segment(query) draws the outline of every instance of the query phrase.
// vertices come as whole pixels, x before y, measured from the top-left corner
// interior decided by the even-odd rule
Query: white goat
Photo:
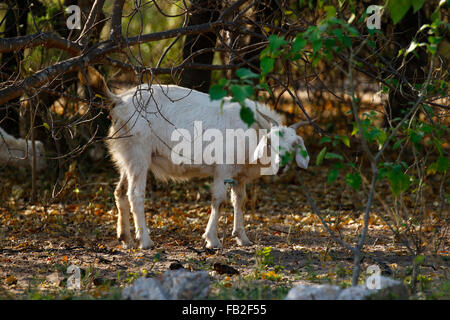
[[[219,101],[211,101],[208,95],[194,90],[172,85],[139,86],[119,95],[111,93],[101,75],[92,68],[89,72],[89,84],[104,93],[112,102],[110,114],[112,121],[107,144],[112,157],[120,173],[120,180],[114,193],[118,210],[117,235],[125,248],[131,244],[131,238],[129,221],[130,209],[133,215],[136,235],[140,248],[151,248],[153,244],[146,226],[144,203],[147,173],[150,169],[158,179],[186,180],[195,177],[213,176],[212,193],[212,211],[203,237],[208,248],[218,248],[222,246],[218,237],[217,226],[220,214],[220,206],[226,200],[227,192],[226,179],[236,182],[231,189],[231,197],[234,209],[234,221],[232,234],[240,245],[251,245],[244,229],[243,207],[245,196],[245,187],[246,183],[260,176],[262,168],[270,166],[259,163],[251,164],[248,155],[244,164],[174,164],[172,150],[177,142],[171,140],[173,132],[181,128],[188,130],[195,140],[194,121],[202,121],[203,129],[215,128],[224,133],[228,129],[248,129],[247,124],[242,121],[240,115],[241,105],[231,102],[231,98],[225,98],[223,104]],[[302,138],[295,133],[300,123],[290,127],[280,125],[281,117],[265,105],[247,100],[247,106],[253,110],[256,122],[251,126],[256,129],[267,129],[268,132],[253,151],[245,143],[236,147],[249,151],[244,154],[261,158],[273,136],[279,137],[280,153],[274,170],[278,170],[281,157],[289,152],[294,155],[299,147],[304,150],[303,155],[296,155],[297,164],[303,168],[307,168],[309,157],[305,154],[306,150]]]
[[[27,166],[32,166],[33,156],[32,148],[32,144],[31,140],[27,140],[20,138],[16,138],[7,133],[0,127],[0,168],[5,165],[8,164],[18,167]],[[46,167],[46,163],[43,157],[44,153],[44,146],[42,142],[35,140],[36,160],[36,167],[37,171],[42,171]]]

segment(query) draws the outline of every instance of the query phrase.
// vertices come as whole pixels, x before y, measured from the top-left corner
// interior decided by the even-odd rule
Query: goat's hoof
[[[236,237],[236,241],[239,246],[250,246],[254,244],[245,236],[246,237]]]
[[[238,245],[241,246],[250,246],[254,244],[250,241],[245,233],[245,231],[241,230],[239,231],[234,231],[232,232],[232,236],[236,238],[235,239]]]
[[[220,241],[216,236],[216,238],[212,237],[208,237],[207,235],[203,235],[202,238],[204,238],[206,241],[206,248],[213,249],[218,249],[222,248],[222,245]]]
[[[121,245],[123,249],[128,250],[126,249],[131,249],[132,247],[132,246],[131,242],[129,242],[121,241]]]
[[[148,237],[145,239],[141,239],[139,242],[139,248],[142,249],[150,249],[154,246],[154,242]]]
[[[121,244],[123,249],[128,249],[132,248],[132,242],[131,237],[130,235],[126,236],[125,234],[122,234],[118,236],[118,239]]]
[[[222,248],[222,245],[219,240],[218,242],[206,240],[207,244],[206,242],[206,248],[211,249],[218,249]]]

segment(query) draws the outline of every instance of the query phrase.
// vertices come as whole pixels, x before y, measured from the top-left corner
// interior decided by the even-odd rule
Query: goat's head
[[[294,124],[288,127],[277,123],[272,120],[269,132],[262,137],[255,150],[253,156],[254,159],[261,159],[268,156],[271,157],[271,165],[275,173],[282,173],[286,171],[293,159],[294,159],[300,168],[307,169],[308,165],[310,159],[304,144],[303,138],[296,133],[296,129],[309,123],[309,121],[302,121]],[[269,148],[270,152],[267,152],[267,148]]]

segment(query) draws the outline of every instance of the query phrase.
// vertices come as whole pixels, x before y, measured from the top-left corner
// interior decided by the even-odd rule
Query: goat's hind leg
[[[130,206],[129,201],[127,195],[128,184],[127,175],[123,172],[121,172],[121,176],[114,193],[115,197],[116,205],[118,210],[117,231],[117,235],[118,239],[122,244],[125,249],[130,248],[131,244],[130,221],[129,223],[130,213]]]
[[[148,249],[153,247],[154,243],[150,238],[146,223],[144,208],[144,203],[146,182],[147,172],[147,168],[140,168],[139,170],[135,170],[128,173],[128,197],[133,215],[135,227],[136,238],[139,243],[139,247],[142,249]]]
[[[237,185],[232,187],[232,192],[231,197],[233,205],[234,211],[234,219],[232,235],[234,237],[236,237],[237,244],[241,246],[248,246],[253,244],[248,238],[245,232],[243,212],[246,193],[245,187],[245,183],[239,182]]]
[[[220,214],[220,207],[222,203],[226,200],[227,191],[222,179],[215,179],[213,183],[212,190],[212,207],[210,216],[205,232],[201,237],[206,240],[206,248],[221,248],[222,245],[218,237],[217,227]]]

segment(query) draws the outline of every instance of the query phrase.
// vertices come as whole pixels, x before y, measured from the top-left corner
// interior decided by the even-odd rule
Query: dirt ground
[[[25,169],[18,172],[6,171],[0,172],[1,185],[0,220],[0,298],[30,299],[59,298],[118,298],[122,288],[141,276],[155,276],[171,268],[182,267],[192,270],[208,270],[215,280],[210,298],[269,298],[282,299],[289,288],[298,283],[330,283],[346,286],[350,285],[353,257],[351,253],[333,242],[307,204],[306,200],[296,182],[296,174],[302,174],[315,199],[335,231],[345,240],[354,244],[362,227],[362,210],[365,198],[365,189],[355,194],[343,181],[330,186],[326,182],[327,168],[313,166],[307,171],[291,170],[282,177],[265,177],[248,188],[245,221],[247,233],[254,245],[240,248],[231,237],[232,225],[232,208],[229,201],[224,208],[218,232],[225,246],[220,250],[207,250],[201,237],[210,213],[209,180],[196,180],[180,184],[149,181],[145,209],[149,228],[156,247],[150,250],[122,249],[115,237],[116,212],[113,195],[117,175],[111,168],[95,175],[87,174],[88,179],[72,174],[66,175],[69,187],[55,200],[49,201],[52,186],[43,175],[38,181],[40,188],[38,205],[29,205],[26,201],[30,188]],[[360,281],[364,281],[366,268],[376,263],[384,274],[407,282],[411,275],[412,259],[400,240],[394,235],[380,218],[384,213],[380,203],[374,202]],[[419,292],[416,297],[448,297],[449,235],[444,233],[438,244],[424,254],[425,258],[420,267]],[[81,292],[70,292],[65,289],[68,265],[76,265],[82,269],[83,284]],[[218,262],[238,270],[239,275],[220,274],[213,265]],[[430,210],[436,207],[436,198],[430,198]],[[261,250],[271,246],[265,260]],[[389,187],[381,180],[379,191]],[[261,288],[255,294],[254,287]]]

